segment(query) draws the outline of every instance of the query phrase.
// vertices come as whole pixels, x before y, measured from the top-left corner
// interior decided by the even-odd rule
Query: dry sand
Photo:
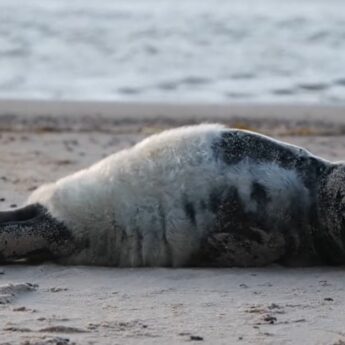
[[[48,263],[39,266],[12,265],[0,267],[0,344],[179,344],[191,342],[210,344],[345,344],[345,279],[343,268],[326,267],[289,269],[278,266],[256,269],[126,269],[91,267],[64,267]],[[337,107],[268,106],[220,105],[199,106],[195,105],[128,105],[124,104],[23,102],[8,101],[0,103],[0,209],[4,210],[21,204],[32,190],[42,183],[50,181],[86,166],[102,157],[131,145],[149,134],[174,125],[215,120],[240,127],[254,129],[306,147],[313,152],[331,160],[342,160],[345,156],[345,109]]]

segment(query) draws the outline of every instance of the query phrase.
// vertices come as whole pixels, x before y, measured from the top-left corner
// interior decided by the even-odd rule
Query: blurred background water
[[[115,100],[119,101],[220,102],[280,102],[345,103],[345,0],[204,0],[0,0],[0,98]]]

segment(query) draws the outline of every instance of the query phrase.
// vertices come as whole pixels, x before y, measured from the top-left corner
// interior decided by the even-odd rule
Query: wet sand
[[[211,344],[341,344],[345,344],[344,315],[345,276],[342,268],[327,267],[287,269],[278,266],[256,269],[126,269],[91,267],[65,267],[47,263],[38,266],[12,265],[0,267],[0,344],[176,344],[192,342]],[[14,208],[24,202],[29,193],[42,183],[50,181],[87,166],[101,158],[133,144],[150,134],[172,126],[203,121],[218,121],[234,126],[256,130],[307,148],[314,153],[331,160],[342,160],[345,156],[345,109],[337,107],[263,106],[229,105],[182,105],[178,106],[157,104],[66,103],[2,101],[0,105],[0,210]]]

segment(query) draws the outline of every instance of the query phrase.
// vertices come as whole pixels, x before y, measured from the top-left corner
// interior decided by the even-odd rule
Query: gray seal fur
[[[0,259],[5,262],[21,258],[40,260],[49,258],[65,264],[107,265],[132,267],[143,266],[196,266],[243,267],[282,263],[287,265],[340,264],[345,263],[345,164],[333,163],[318,157],[304,149],[252,132],[226,128],[220,125],[203,124],[170,130],[146,139],[132,148],[112,155],[89,168],[42,187],[30,196],[27,209],[0,213]]]

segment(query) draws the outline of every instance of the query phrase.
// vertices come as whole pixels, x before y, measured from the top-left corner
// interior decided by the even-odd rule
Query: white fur
[[[250,187],[254,178],[270,188],[281,205],[278,209],[283,214],[288,198],[288,193],[303,191],[303,186],[295,172],[282,169],[274,163],[259,165],[251,161],[245,160],[231,167],[225,167],[225,163],[215,160],[212,144],[216,138],[220,137],[225,128],[217,123],[172,129],[150,137],[129,149],[116,153],[88,168],[61,179],[55,183],[43,186],[33,193],[29,199],[29,203],[39,202],[47,208],[53,217],[65,223],[79,241],[89,240],[91,246],[68,259],[68,263],[117,265],[122,266],[162,266],[167,265],[180,266],[186,264],[191,255],[198,250],[201,238],[215,225],[215,215],[210,211],[196,212],[196,226],[192,225],[183,207],[183,200],[186,196],[193,203],[208,199],[211,192],[217,188],[232,184],[238,187],[243,200],[247,200],[248,209],[257,207],[250,199]],[[121,228],[124,233],[116,231]]]

